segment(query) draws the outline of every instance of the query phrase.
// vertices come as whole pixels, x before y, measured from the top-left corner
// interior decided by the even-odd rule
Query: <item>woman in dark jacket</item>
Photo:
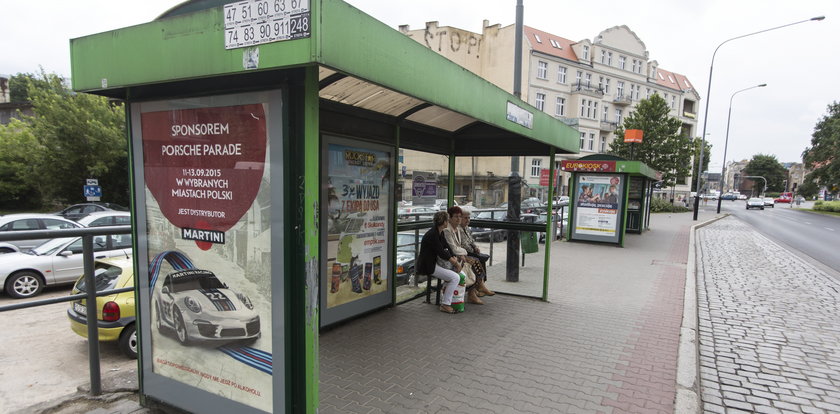
[[[417,261],[416,268],[418,274],[424,274],[436,277],[444,281],[440,310],[446,313],[455,313],[450,303],[460,280],[458,273],[461,269],[457,258],[453,256],[443,235],[443,229],[448,225],[448,212],[442,211],[435,214],[433,218],[433,227],[425,233],[421,241],[421,246]],[[451,263],[454,271],[442,267],[438,264],[438,260]]]

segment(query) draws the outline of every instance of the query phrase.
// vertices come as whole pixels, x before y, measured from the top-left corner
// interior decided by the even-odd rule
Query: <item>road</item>
[[[840,246],[840,217],[820,214],[793,208],[786,204],[778,204],[773,208],[766,208],[762,210],[746,210],[744,201],[722,201],[722,212],[728,212],[749,224],[768,237],[811,258],[840,273],[840,257],[837,253],[837,246]]]
[[[76,392],[78,386],[89,384],[88,353],[87,340],[71,331],[66,314],[68,302],[0,313],[0,325],[3,329],[0,339],[0,397],[0,412],[13,412],[29,406],[34,403],[46,401]],[[115,343],[101,343],[100,347],[101,359],[101,374],[104,378],[113,372],[136,371],[136,361],[123,356]],[[69,294],[70,286],[47,287],[37,299],[55,298]],[[4,293],[0,293],[0,306],[20,303]]]

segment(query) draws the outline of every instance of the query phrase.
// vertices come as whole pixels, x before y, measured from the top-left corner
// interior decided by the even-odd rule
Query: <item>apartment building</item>
[[[615,137],[614,131],[633,110],[639,101],[654,94],[660,94],[671,107],[671,114],[682,121],[682,134],[693,138],[696,134],[700,96],[685,75],[661,68],[656,60],[651,60],[644,42],[625,25],[605,29],[593,39],[574,41],[525,25],[523,35],[522,98],[538,109],[554,116],[580,131],[580,154],[559,156],[557,161],[606,151]],[[509,92],[513,90],[515,26],[489,25],[485,19],[481,34],[447,26],[439,26],[437,22],[428,22],[424,29],[410,30],[408,26],[400,26],[400,31],[413,39]],[[541,169],[549,168],[549,157],[527,157],[520,161],[521,174],[529,185],[529,195],[544,198],[547,189],[539,185]],[[676,191],[687,194],[691,188],[689,179],[677,186]],[[560,192],[564,193],[568,177],[562,177]]]

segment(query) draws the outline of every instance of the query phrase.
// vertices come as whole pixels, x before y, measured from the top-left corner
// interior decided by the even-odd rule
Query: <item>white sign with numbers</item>
[[[310,0],[245,0],[224,5],[225,43],[225,49],[231,49],[273,42],[310,37]]]

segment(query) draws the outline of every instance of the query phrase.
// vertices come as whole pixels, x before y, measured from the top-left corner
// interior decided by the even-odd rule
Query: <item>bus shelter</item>
[[[568,240],[610,243],[623,246],[625,233],[639,234],[649,229],[651,197],[654,183],[661,180],[661,174],[640,161],[631,161],[608,154],[595,154],[575,160],[561,161],[561,170],[571,172],[570,184],[570,213],[568,233]]]
[[[448,156],[450,182],[456,157],[550,155],[553,173],[554,154],[577,153],[578,132],[340,0],[237,1],[193,0],[176,6],[152,22],[70,40],[74,90],[126,101],[132,192],[141,399],[144,405],[164,404],[192,412],[316,412],[318,407],[318,336],[320,327],[395,303],[396,211],[395,194],[400,150],[407,149]],[[500,229],[536,231],[551,228],[550,218],[544,225],[513,222],[486,223]],[[455,186],[449,185],[446,199],[453,204]],[[404,229],[421,228],[423,221],[401,225]]]

